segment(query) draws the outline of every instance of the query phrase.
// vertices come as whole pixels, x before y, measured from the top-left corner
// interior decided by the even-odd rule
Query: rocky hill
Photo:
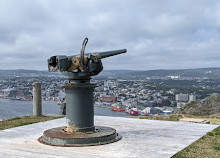
[[[208,97],[200,102],[192,102],[188,104],[183,108],[179,109],[176,113],[181,114],[200,115],[211,115],[215,114],[220,113],[220,94],[218,94]]]

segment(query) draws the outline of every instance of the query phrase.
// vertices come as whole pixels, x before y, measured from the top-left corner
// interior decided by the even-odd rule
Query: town
[[[109,75],[106,77],[96,77],[91,81],[97,84],[94,94],[94,106],[101,107],[110,108],[114,111],[126,112],[131,115],[154,115],[169,114],[184,106],[188,103],[194,101],[199,101],[210,95],[220,92],[218,88],[220,85],[219,81],[214,79],[200,78],[181,78],[180,76],[162,77],[159,78],[133,79],[123,77],[118,79],[114,78],[109,79]],[[7,74],[1,73],[0,92],[0,97],[9,99],[26,100],[28,101],[32,100],[32,83],[37,81],[42,83],[42,100],[45,101],[56,102],[60,104],[64,101],[65,93],[61,86],[63,83],[67,82],[66,78],[58,74],[52,74],[44,73],[46,74],[30,73],[13,73]]]

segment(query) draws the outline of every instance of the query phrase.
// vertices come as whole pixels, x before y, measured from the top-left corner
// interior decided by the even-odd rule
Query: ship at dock
[[[138,108],[134,107],[132,107],[128,106],[125,111],[126,113],[131,115],[138,116],[140,112]]]
[[[113,111],[125,111],[125,109],[122,105],[118,103],[115,103],[111,105],[112,112]]]
[[[115,103],[111,105],[112,112],[113,111],[115,111],[124,112],[131,115],[136,116],[138,116],[140,114],[140,110],[139,109],[135,107],[127,106],[126,107],[122,105],[119,103]]]

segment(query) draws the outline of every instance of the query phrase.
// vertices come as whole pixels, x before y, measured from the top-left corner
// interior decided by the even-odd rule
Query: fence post
[[[36,116],[42,116],[42,106],[41,91],[41,83],[39,82],[35,82],[32,84],[33,88],[33,115]]]

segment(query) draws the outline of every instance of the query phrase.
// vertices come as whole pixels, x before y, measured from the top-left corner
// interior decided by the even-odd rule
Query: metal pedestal
[[[65,88],[66,96],[66,127],[61,127],[55,128],[44,131],[43,136],[38,139],[41,143],[49,145],[58,146],[84,146],[99,145],[111,143],[119,140],[122,138],[117,133],[115,129],[108,127],[98,126],[94,127],[94,116],[93,97],[93,93],[96,86],[95,84],[90,83],[90,80],[79,80],[77,81],[73,81],[69,83],[64,84],[61,88]]]

